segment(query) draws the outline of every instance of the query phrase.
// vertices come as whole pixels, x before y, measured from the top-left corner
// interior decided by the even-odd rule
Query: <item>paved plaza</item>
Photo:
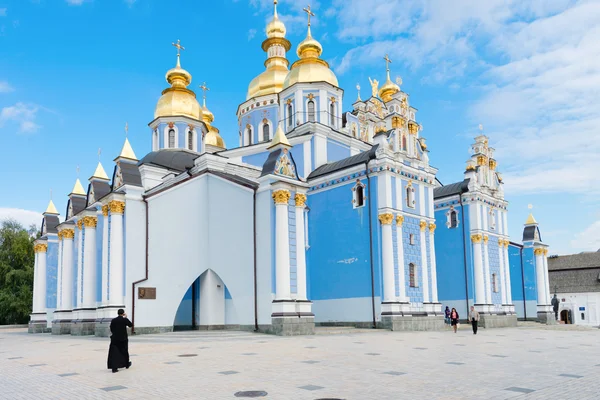
[[[475,337],[466,326],[457,332],[399,332],[321,328],[316,336],[282,337],[232,331],[188,332],[130,337],[130,345],[133,367],[114,374],[106,368],[108,342],[107,338],[33,335],[22,329],[0,330],[0,399],[236,399],[235,394],[242,391],[266,391],[268,399],[595,399],[600,397],[600,350],[597,344],[600,330],[560,326],[552,328],[534,324],[520,324],[520,328],[482,329]]]

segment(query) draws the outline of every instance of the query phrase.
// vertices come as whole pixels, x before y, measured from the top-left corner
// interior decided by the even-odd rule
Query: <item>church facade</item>
[[[429,150],[408,95],[400,89],[401,80],[391,81],[387,55],[385,83],[372,79],[368,99],[357,98],[346,113],[336,75],[321,57],[323,49],[310,30],[310,6],[307,36],[297,47],[298,60],[290,66],[286,53],[291,49],[283,22],[278,18],[276,6],[261,47],[266,54],[265,70],[250,82],[246,100],[238,106],[239,144],[228,150],[206,104],[206,84],[202,104],[189,87],[193,76],[181,66],[181,45],[177,41],[177,65],[165,75],[170,86],[163,91],[149,126],[152,152],[138,160],[127,139],[109,177],[100,162],[85,189],[78,178],[69,197],[63,223],[52,200],[43,216],[42,235],[35,243],[35,279],[30,331],[58,334],[107,336],[109,321],[121,307],[130,315],[136,333],[168,332],[177,329],[246,329],[285,335],[314,333],[315,324],[339,324],[401,330],[430,330],[443,328],[442,306],[456,307],[464,318],[471,304],[482,313],[485,326],[513,326],[527,312],[548,313],[546,248],[537,230],[521,244],[509,241],[507,226],[508,204],[487,137],[477,136],[462,182],[443,186],[436,178],[437,169],[429,164]]]

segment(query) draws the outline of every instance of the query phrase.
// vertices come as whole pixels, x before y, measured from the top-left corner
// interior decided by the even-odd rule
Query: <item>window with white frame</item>
[[[408,182],[410,183],[406,186],[406,202],[407,206],[411,208],[415,208],[416,204],[415,197],[415,190],[412,185],[412,182]]]
[[[415,245],[415,235],[413,234],[409,234],[409,244],[411,245]]]
[[[410,263],[409,266],[409,286],[412,287],[418,287],[418,282],[417,269],[414,263]]]
[[[270,127],[268,123],[264,123],[263,128],[263,142],[266,142],[270,140]]]
[[[498,288],[497,275],[498,274],[494,273],[492,275],[492,289],[494,293],[496,293],[498,292]]]
[[[308,121],[311,122],[315,122],[315,103],[313,100],[309,100],[307,104],[308,106]]]
[[[356,180],[356,185],[352,188],[353,194],[353,201],[352,199],[353,208],[357,208],[362,207],[365,205],[366,196],[365,195],[365,185],[360,182],[360,180]]]
[[[446,226],[450,229],[459,227],[458,226],[459,221],[458,218],[458,212],[452,205],[446,214],[447,219]]]
[[[332,127],[335,126],[335,104],[336,103],[332,102],[330,104],[330,124]]]
[[[174,129],[170,129],[168,132],[168,148],[175,148],[175,131]]]
[[[246,130],[246,135],[245,133],[246,139],[246,145],[251,145],[252,143],[252,131],[251,127],[248,127]]]
[[[193,145],[193,132],[194,131],[190,130],[188,132],[188,149],[190,150],[194,150]]]
[[[288,121],[288,126],[291,127],[292,127],[293,123],[293,108],[291,103],[287,105]]]

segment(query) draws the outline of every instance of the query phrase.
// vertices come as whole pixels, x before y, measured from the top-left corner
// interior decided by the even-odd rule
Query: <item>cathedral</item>
[[[486,135],[476,137],[461,181],[444,185],[436,178],[437,169],[430,164],[430,152],[407,93],[402,91],[400,78],[390,79],[390,59],[385,55],[385,81],[369,78],[370,92],[347,105],[335,74],[322,57],[323,48],[311,31],[312,10],[307,6],[308,22],[307,37],[296,46],[297,60],[290,65],[287,54],[292,48],[275,2],[273,16],[267,27],[262,49],[266,54],[265,69],[249,83],[246,99],[238,106],[239,143],[227,148],[206,102],[207,85],[203,85],[202,106],[191,88],[192,75],[182,67],[180,41],[175,66],[165,74],[169,85],[160,95],[149,128],[152,152],[138,159],[127,138],[109,172],[99,163],[85,190],[78,178],[69,196],[63,219],[51,199],[43,215],[42,236],[35,241],[35,270],[33,304],[29,332],[38,333],[108,336],[109,321],[124,307],[137,334],[167,332],[182,329],[241,329],[284,335],[314,334],[315,325],[344,325],[399,330],[434,330],[443,328],[443,307],[455,307],[464,319],[471,304],[479,310],[485,327],[516,326],[517,318],[533,318],[550,323],[547,250],[533,215],[526,221],[521,242],[511,241],[508,235],[508,202],[504,199],[503,180]]]

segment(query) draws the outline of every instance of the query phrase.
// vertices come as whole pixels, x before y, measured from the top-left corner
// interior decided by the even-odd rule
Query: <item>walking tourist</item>
[[[459,322],[459,315],[455,308],[452,308],[450,315],[451,321],[451,325],[453,328],[454,333],[458,332],[457,331],[458,326]]]
[[[473,333],[473,334],[477,334],[478,326],[478,324],[480,317],[479,313],[476,311],[474,306],[471,306],[471,310],[469,315],[469,319],[472,325]]]
[[[132,364],[130,360],[128,349],[128,342],[127,327],[132,327],[132,324],[123,309],[118,309],[118,316],[111,321],[110,328],[112,334],[110,343],[107,366],[114,373],[118,372],[118,368],[129,368]]]
[[[450,327],[450,323],[451,321],[450,316],[450,312],[451,312],[448,306],[446,306],[445,311],[445,316],[444,320],[446,325],[449,327]]]

